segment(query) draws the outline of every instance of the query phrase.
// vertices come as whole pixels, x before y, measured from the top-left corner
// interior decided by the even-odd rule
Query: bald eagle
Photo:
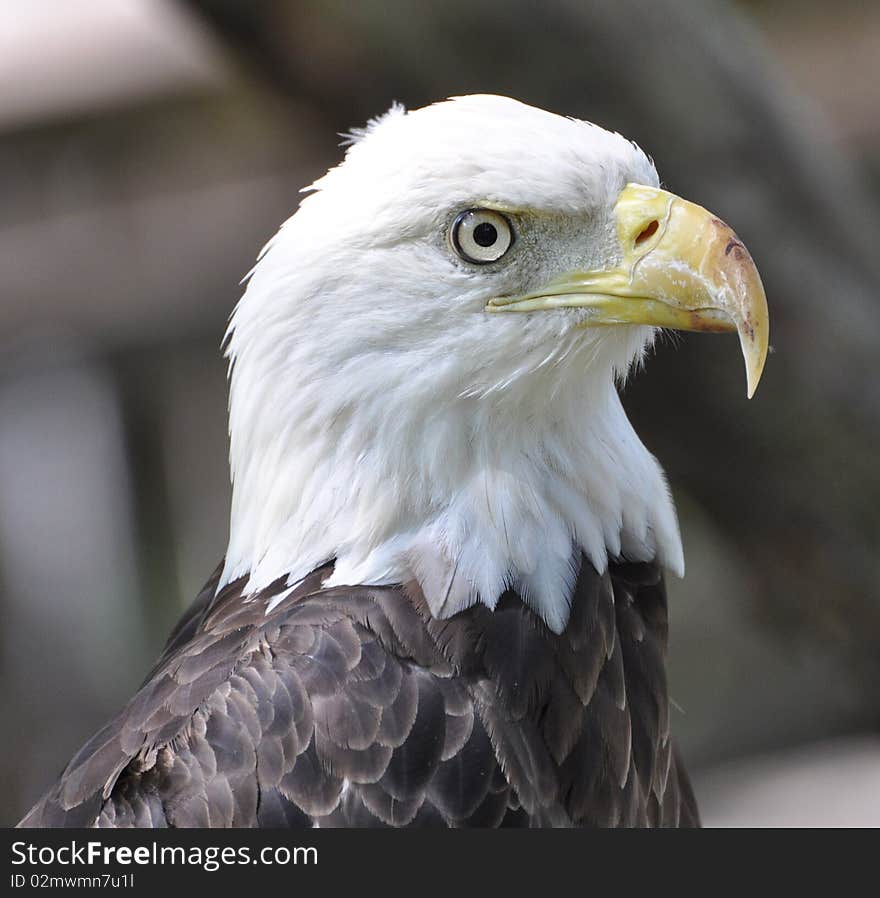
[[[661,189],[654,164],[638,146],[615,133],[497,96],[466,96],[407,112],[398,106],[353,134],[344,161],[321,178],[261,254],[228,326],[231,522],[226,558],[174,630],[157,663],[127,707],[84,746],[21,823],[27,826],[696,826],[698,809],[671,736],[665,669],[668,615],[663,571],[684,574],[677,518],[662,469],[632,430],[616,387],[663,329],[738,332],[752,396],[769,347],[766,299],[754,262],[729,226],[703,209]]]

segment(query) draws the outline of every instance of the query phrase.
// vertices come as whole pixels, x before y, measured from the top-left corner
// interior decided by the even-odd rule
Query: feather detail
[[[245,598],[243,580],[216,591],[219,570],[173,634],[161,660],[127,708],[81,750],[21,826],[469,826],[674,825],[699,822],[693,797],[670,740],[665,678],[666,600],[657,564],[612,564],[601,574],[583,557],[576,578],[570,624],[555,634],[512,590],[503,594],[494,612],[479,604],[447,620],[436,620],[418,587],[317,587],[330,569],[317,570],[276,603],[281,584]]]

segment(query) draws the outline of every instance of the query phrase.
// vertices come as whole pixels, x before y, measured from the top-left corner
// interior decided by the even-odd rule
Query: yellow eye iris
[[[506,217],[500,213],[486,209],[471,209],[461,213],[456,217],[450,232],[450,239],[453,247],[459,256],[466,261],[477,264],[484,264],[496,261],[506,253],[512,244],[514,235],[510,223]]]

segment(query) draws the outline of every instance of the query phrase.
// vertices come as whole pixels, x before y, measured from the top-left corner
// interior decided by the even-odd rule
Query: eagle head
[[[254,591],[284,576],[291,585],[323,563],[335,561],[329,584],[419,583],[435,616],[447,617],[479,601],[492,609],[505,590],[513,587],[555,632],[566,626],[574,581],[583,556],[601,572],[610,559],[657,560],[678,574],[684,573],[678,525],[662,470],[637,437],[620,404],[617,387],[662,328],[739,332],[751,396],[763,369],[768,343],[767,301],[752,259],[729,227],[705,210],[661,189],[654,164],[638,146],[616,133],[498,96],[467,96],[408,112],[398,106],[353,134],[344,161],[321,178],[262,252],[229,326],[232,516],[224,582],[245,575]]]

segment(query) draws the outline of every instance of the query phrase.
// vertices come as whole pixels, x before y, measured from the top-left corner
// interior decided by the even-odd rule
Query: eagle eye
[[[485,264],[499,260],[508,250],[513,243],[514,233],[509,220],[501,213],[486,209],[471,209],[462,212],[455,218],[450,231],[450,241],[457,254],[465,261],[476,264]]]

